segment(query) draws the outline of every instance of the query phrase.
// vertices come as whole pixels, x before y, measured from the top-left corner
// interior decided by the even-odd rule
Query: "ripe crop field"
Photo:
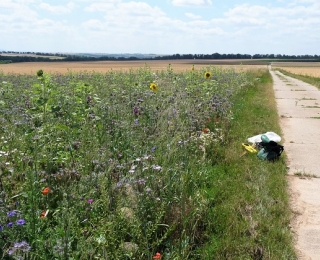
[[[314,77],[320,78],[320,62],[275,62],[273,63],[272,64],[272,68],[275,69],[279,68],[294,74],[300,75],[304,75]]]
[[[177,72],[190,71],[194,65],[195,69],[207,67],[213,65],[223,68],[229,67],[238,70],[243,69],[245,70],[255,68],[266,68],[266,62],[251,60],[174,60],[152,61],[145,60],[147,61],[107,61],[85,62],[28,62],[22,63],[0,64],[0,72],[20,74],[35,74],[40,69],[41,69],[49,73],[59,73],[63,74],[69,72],[90,72],[94,71],[103,73],[113,71],[134,71],[142,68],[147,67],[156,72],[157,71],[166,70],[170,63],[172,69]]]

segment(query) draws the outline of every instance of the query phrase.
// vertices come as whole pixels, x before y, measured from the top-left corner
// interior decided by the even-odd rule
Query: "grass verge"
[[[309,76],[307,75],[295,74],[287,71],[283,69],[277,68],[276,70],[280,71],[282,73],[287,76],[288,76],[301,80],[314,86],[315,86],[320,89],[320,78],[316,77]]]
[[[287,189],[285,157],[274,163],[260,161],[253,153],[240,157],[242,152],[241,143],[246,141],[248,137],[268,131],[272,131],[281,134],[272,85],[272,79],[267,70],[251,71],[251,76],[260,79],[250,88],[244,89],[236,98],[234,112],[234,121],[230,131],[229,142],[226,148],[225,162],[218,168],[213,166],[210,182],[211,184],[207,191],[209,197],[214,198],[211,203],[209,217],[212,223],[208,231],[209,241],[204,248],[201,259],[296,259],[292,243],[292,238],[289,226],[290,218]]]

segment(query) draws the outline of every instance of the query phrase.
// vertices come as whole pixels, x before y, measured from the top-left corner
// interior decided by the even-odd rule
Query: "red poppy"
[[[50,191],[50,189],[51,188],[47,187],[43,189],[42,192],[43,195],[47,195]]]
[[[154,257],[153,255],[153,259],[161,259],[161,254],[157,252],[155,255]]]
[[[210,132],[210,129],[209,128],[205,128],[201,131],[204,133],[206,133]]]

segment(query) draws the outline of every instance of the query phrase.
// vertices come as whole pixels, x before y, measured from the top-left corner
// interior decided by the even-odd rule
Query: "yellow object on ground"
[[[248,152],[253,153],[257,153],[257,150],[252,146],[248,144],[242,143],[242,145]]]

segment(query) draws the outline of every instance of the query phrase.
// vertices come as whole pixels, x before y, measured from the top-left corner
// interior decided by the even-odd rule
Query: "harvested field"
[[[159,71],[168,69],[169,63],[173,70],[178,72],[190,70],[194,64],[196,70],[197,69],[210,66],[218,66],[224,68],[235,68],[236,70],[243,69],[263,68],[267,68],[268,62],[264,61],[250,60],[155,60],[141,60],[137,61],[107,61],[85,62],[28,62],[22,63],[0,64],[0,72],[7,73],[32,74],[36,73],[40,69],[52,73],[82,72],[107,72],[111,70],[122,71],[136,70],[147,66],[153,71]]]
[[[299,75],[303,75],[315,77],[320,77],[320,62],[275,62],[273,63],[272,64],[272,68],[274,69],[278,68],[283,69],[291,73],[297,74]]]

